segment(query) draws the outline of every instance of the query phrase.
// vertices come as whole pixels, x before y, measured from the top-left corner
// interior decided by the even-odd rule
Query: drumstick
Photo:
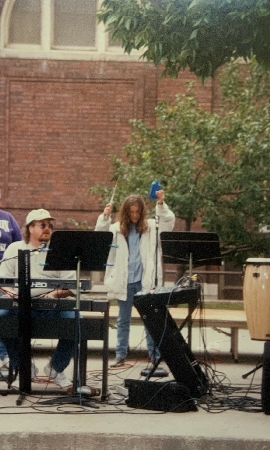
[[[115,185],[116,186],[114,186],[112,194],[110,199],[109,204],[113,205],[113,202],[116,189],[117,185],[117,181]],[[107,218],[108,216],[109,215],[105,215],[104,213],[104,217]]]
[[[111,204],[113,204],[113,202],[116,190],[117,185],[117,181],[115,185],[116,186],[114,186],[111,198],[109,202]]]

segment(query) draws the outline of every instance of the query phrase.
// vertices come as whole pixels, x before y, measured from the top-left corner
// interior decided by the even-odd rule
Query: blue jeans
[[[117,335],[116,356],[124,359],[127,355],[129,340],[130,329],[131,315],[132,308],[134,295],[142,289],[141,282],[137,282],[128,284],[127,289],[127,300],[125,301],[118,300],[119,313],[117,320]],[[154,342],[150,334],[145,327],[147,345],[149,356],[153,362],[160,358],[160,352],[155,346]]]
[[[51,362],[54,369],[58,372],[62,372],[69,364],[74,352],[74,341],[67,339],[59,339],[57,346],[52,356]],[[6,346],[8,355],[13,368],[15,369],[19,368],[19,347],[18,338],[7,338],[2,340],[5,346]],[[72,318],[76,317],[74,311],[63,311],[48,310],[44,311],[32,311],[32,318],[41,317],[49,317]],[[7,316],[18,315],[18,310],[0,310],[0,316]]]
[[[0,339],[0,359],[3,361],[5,357],[6,357],[8,353],[6,347],[2,341]]]

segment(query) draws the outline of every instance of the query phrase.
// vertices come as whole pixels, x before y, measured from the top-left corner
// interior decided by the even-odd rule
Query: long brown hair
[[[30,233],[29,226],[32,224],[29,224],[25,226],[23,232],[23,238],[25,242],[25,243],[29,243],[30,241]]]
[[[120,223],[120,230],[122,234],[126,237],[128,236],[132,223],[130,217],[130,206],[136,205],[139,209],[140,213],[140,217],[136,225],[136,231],[141,234],[147,231],[148,227],[147,220],[147,211],[145,203],[143,199],[140,195],[135,194],[131,194],[124,200],[119,211],[118,215],[118,219]]]

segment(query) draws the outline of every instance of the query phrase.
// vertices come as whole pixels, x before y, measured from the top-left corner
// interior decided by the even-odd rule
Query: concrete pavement
[[[109,449],[152,450],[153,447],[159,450],[199,449],[224,450],[270,449],[270,417],[261,411],[260,404],[262,369],[257,370],[254,374],[243,380],[242,375],[254,368],[261,360],[263,342],[251,341],[248,330],[239,330],[239,363],[233,363],[229,350],[229,330],[216,330],[206,329],[203,335],[197,329],[193,329],[193,352],[199,361],[203,359],[203,354],[207,351],[208,375],[213,387],[212,396],[199,402],[198,411],[181,413],[163,412],[130,408],[126,405],[124,396],[118,392],[124,392],[125,379],[144,379],[140,374],[142,369],[148,365],[143,326],[131,326],[130,353],[124,367],[109,369],[109,392],[108,401],[101,403],[97,397],[93,407],[84,407],[77,398],[75,404],[71,401],[63,405],[54,400],[51,405],[41,405],[42,401],[51,399],[48,393],[52,385],[47,386],[43,377],[43,369],[49,353],[48,348],[56,344],[50,341],[36,341],[33,345],[35,349],[35,362],[39,369],[38,382],[32,384],[32,395],[27,397],[21,406],[16,405],[17,395],[1,396],[0,401],[0,419],[1,437],[0,450],[35,449],[76,450]],[[89,342],[87,385],[101,388],[101,343],[94,341],[94,348]],[[110,328],[110,355],[113,359],[116,337],[116,330]],[[151,378],[158,382],[173,379],[170,375],[165,379]],[[42,387],[46,395],[35,395]],[[72,377],[72,364],[66,371]],[[4,382],[0,382],[1,388],[5,386]],[[161,366],[166,368],[165,362]]]

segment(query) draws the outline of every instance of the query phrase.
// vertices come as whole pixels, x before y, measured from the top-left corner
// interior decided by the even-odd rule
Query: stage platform
[[[253,369],[260,361],[263,349],[263,342],[251,341],[247,330],[240,330],[239,351],[240,356],[238,364],[233,361],[229,349],[230,338],[226,333],[208,329],[205,336],[200,335],[198,327],[194,329],[193,340],[193,351],[198,360],[202,360],[206,351],[209,367],[209,374],[215,387],[213,393],[217,398],[216,402],[206,398],[198,403],[197,411],[178,413],[129,408],[125,401],[125,379],[145,380],[140,371],[148,366],[143,327],[135,324],[131,329],[130,352],[124,366],[109,369],[109,388],[107,401],[101,403],[98,397],[90,398],[93,403],[93,407],[86,406],[71,402],[63,405],[54,400],[60,398],[48,393],[54,386],[45,382],[43,368],[47,361],[50,347],[54,347],[54,342],[37,340],[33,344],[36,364],[39,369],[37,380],[32,386],[32,394],[28,396],[21,406],[16,405],[17,393],[0,397],[1,450],[93,450],[98,448],[102,450],[136,450],[141,449],[146,450],[155,448],[159,450],[207,450],[256,450],[270,448],[270,416],[264,414],[260,408],[260,389],[262,370],[258,370],[255,374],[243,379],[242,375]],[[95,341],[88,349],[87,385],[97,388],[101,388],[101,343]],[[114,357],[116,330],[110,327],[110,360]],[[151,378],[157,382],[171,380],[170,373],[167,379]],[[44,388],[44,395],[35,395],[35,391]],[[73,364],[67,368],[67,374],[72,375]],[[52,404],[46,405],[41,403],[53,398]],[[161,367],[166,368],[166,364],[162,362]],[[0,382],[2,388],[5,382]]]

